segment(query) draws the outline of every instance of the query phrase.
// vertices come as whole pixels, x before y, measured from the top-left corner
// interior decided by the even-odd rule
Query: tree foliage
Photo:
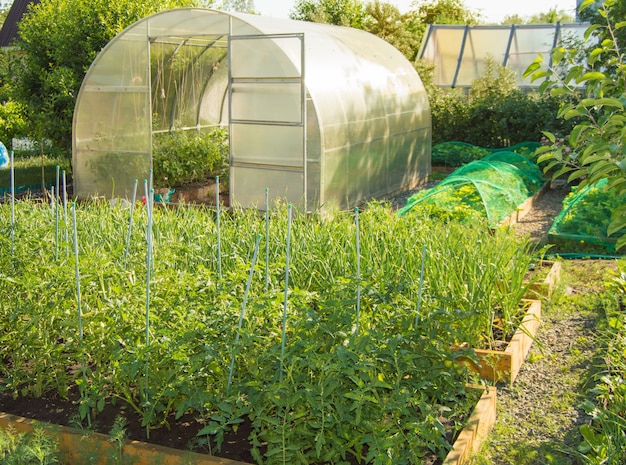
[[[374,2],[368,3],[365,10],[366,16],[364,25],[364,29],[371,33],[388,42],[400,51],[411,63],[415,60],[421,41],[424,28],[417,20],[416,15],[410,12],[406,14],[401,14],[397,7],[392,4],[375,0]]]
[[[563,23],[574,22],[575,18],[565,10],[559,10],[555,7],[551,7],[547,12],[543,12],[533,15],[527,23],[534,24],[550,24]]]
[[[354,28],[363,29],[365,18],[365,6],[363,2],[359,0],[298,0],[293,10],[290,15],[291,19],[314,22],[353,27]]]
[[[551,144],[545,148],[540,160],[548,163],[546,169],[556,169],[555,176],[566,175],[569,182],[577,181],[583,185],[591,185],[604,178],[608,179],[607,189],[613,189],[617,196],[626,193],[626,159],[623,148],[626,131],[626,118],[624,111],[626,104],[626,67],[618,33],[626,30],[626,24],[621,17],[611,16],[620,10],[618,0],[605,0],[595,14],[604,19],[593,24],[585,32],[585,39],[590,47],[585,61],[580,61],[580,50],[558,47],[552,51],[552,67],[547,70],[541,68],[543,57],[538,57],[525,73],[535,79],[543,79],[540,89],[554,96],[567,96],[571,100],[559,108],[558,117],[577,122],[567,140],[567,145],[563,144],[550,132],[545,133]],[[626,204],[613,212],[609,234],[626,229]],[[581,12],[598,5],[593,0],[587,0],[580,5]],[[618,240],[618,248],[626,244],[626,235]]]
[[[137,0],[45,0],[31,8],[20,24],[21,47],[22,53],[19,65],[14,68],[12,78],[14,92],[13,99],[27,109],[27,117],[35,133],[31,137],[44,138],[69,151],[71,144],[71,130],[75,100],[86,71],[99,52],[115,35],[134,22],[146,16],[166,9],[191,5],[191,0],[155,0],[148,2]]]
[[[417,16],[423,24],[477,24],[480,20],[480,14],[473,12],[466,8],[462,0],[430,0],[428,1],[415,3]]]

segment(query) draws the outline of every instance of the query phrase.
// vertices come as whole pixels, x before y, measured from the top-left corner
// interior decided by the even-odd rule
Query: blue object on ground
[[[6,148],[2,142],[0,142],[0,169],[7,168],[9,165],[9,156],[8,152]]]

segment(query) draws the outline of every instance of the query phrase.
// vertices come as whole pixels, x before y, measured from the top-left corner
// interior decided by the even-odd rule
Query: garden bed
[[[134,465],[150,465],[158,463],[170,465],[248,465],[252,462],[213,456],[202,453],[192,452],[137,440],[117,440],[109,435],[48,423],[42,423],[37,420],[7,413],[0,413],[0,428],[8,431],[28,433],[32,432],[37,425],[42,426],[57,444],[66,465],[78,465],[86,462],[104,464],[122,463],[126,460],[131,460]],[[495,422],[496,412],[496,398],[497,392],[495,387],[470,386],[470,389],[483,391],[470,415],[465,428],[461,430],[454,442],[453,447],[443,461],[443,465],[461,465],[466,462],[472,453],[476,452],[491,430]],[[177,433],[172,431],[173,436]]]
[[[189,440],[214,452],[227,446],[236,431],[250,442],[250,457],[228,458],[250,463],[332,463],[352,458],[367,464],[383,453],[398,462],[422,464],[424,455],[443,460],[476,399],[466,397],[465,383],[475,377],[456,366],[450,348],[456,340],[469,341],[475,348],[490,324],[494,301],[511,321],[520,321],[521,284],[532,259],[522,241],[517,242],[508,231],[491,231],[454,224],[423,223],[419,218],[398,218],[394,212],[377,203],[360,213],[337,214],[334,220],[297,216],[294,222],[284,207],[278,206],[264,218],[255,212],[235,211],[222,214],[219,229],[215,211],[208,208],[134,208],[95,201],[72,205],[72,222],[64,221],[63,210],[20,201],[16,206],[15,240],[0,238],[12,253],[2,257],[0,289],[7,297],[0,314],[4,322],[0,404],[11,407],[21,399],[56,395],[69,400],[75,417],[68,425],[100,424],[109,408],[129,419],[134,412],[133,431],[149,430],[149,441],[161,434],[175,438],[171,420],[186,419],[196,430],[176,447],[187,448]],[[9,210],[0,209],[8,225]],[[415,237],[425,240],[415,248]],[[254,265],[257,250],[262,258]]]
[[[483,378],[494,381],[504,381],[512,383],[515,379],[531,347],[541,320],[541,300],[527,300],[528,308],[518,329],[510,341],[502,343],[507,345],[501,350],[475,349],[476,361],[466,357],[459,357],[458,360]]]
[[[562,265],[560,261],[540,260],[535,270],[532,272],[537,274],[538,279],[529,283],[527,294],[527,298],[532,299],[549,299],[554,291],[560,280],[561,276]]]

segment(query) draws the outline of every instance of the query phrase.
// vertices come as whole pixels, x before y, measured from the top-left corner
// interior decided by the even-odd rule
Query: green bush
[[[455,89],[441,89],[431,86],[427,87],[430,101],[432,118],[433,144],[449,141],[462,141],[482,147],[504,147],[527,141],[539,141],[543,131],[550,127],[553,133],[568,134],[572,124],[557,118],[557,112],[562,99],[546,95],[542,96],[534,92],[526,93],[517,87],[514,75],[507,69],[489,62],[484,76],[475,81],[467,94]]]
[[[186,185],[205,181],[223,173],[228,164],[228,134],[226,128],[214,128],[209,132],[187,131],[177,131],[154,135],[153,164],[154,184],[159,186],[168,187]]]

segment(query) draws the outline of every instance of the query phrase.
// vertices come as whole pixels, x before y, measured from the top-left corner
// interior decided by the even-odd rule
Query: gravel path
[[[562,201],[569,192],[569,188],[561,183],[554,185],[538,198],[532,209],[511,228],[519,234],[530,236],[530,240],[540,245],[546,244],[547,239],[547,234],[554,220],[561,210],[562,206]]]

